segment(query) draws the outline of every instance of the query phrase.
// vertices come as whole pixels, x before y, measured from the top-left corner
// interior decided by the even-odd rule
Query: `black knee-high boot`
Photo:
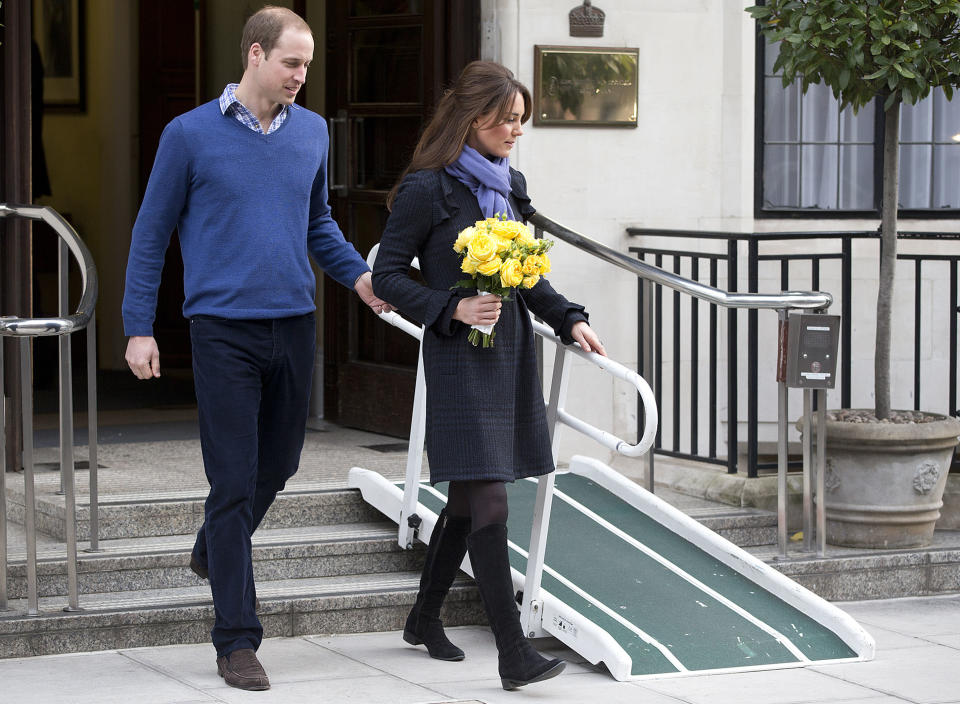
[[[469,517],[465,518],[450,516],[443,510],[432,533],[428,548],[416,602],[407,619],[402,638],[412,645],[425,644],[430,656],[436,659],[457,662],[465,657],[463,651],[451,643],[446,637],[439,617],[442,604],[455,578],[466,552],[466,537],[469,532],[471,521]]]
[[[490,625],[495,637],[499,656],[499,672],[504,690],[511,690],[523,685],[548,679],[562,673],[566,663],[560,659],[547,659],[540,655],[530,644],[522,630],[514,594],[507,548],[507,527],[503,524],[490,524],[468,535],[467,542],[472,567]]]

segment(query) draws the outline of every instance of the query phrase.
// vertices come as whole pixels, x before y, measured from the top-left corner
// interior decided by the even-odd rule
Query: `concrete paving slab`
[[[939,597],[911,598],[837,604],[863,624],[877,626],[903,634],[916,637],[947,636],[956,634],[960,625],[960,593]]]
[[[41,657],[7,661],[2,664],[3,701],[36,704],[61,704],[66,701],[75,704],[169,704],[173,702],[208,702],[217,700],[203,692],[134,661],[117,652],[102,652],[93,654]]]
[[[960,655],[952,649],[936,646],[898,650],[890,656],[864,663],[828,665],[815,667],[810,669],[841,681],[869,688],[877,692],[899,697],[921,704],[937,704],[956,700],[960,691],[960,678],[957,674],[957,667],[960,662]]]
[[[955,649],[960,650],[960,633],[954,633],[956,634],[941,636],[926,636],[927,641],[954,648]]]
[[[875,640],[876,644],[876,648],[878,652],[887,652],[898,649],[903,648],[925,647],[930,645],[930,639],[920,638],[910,636],[894,631],[869,624],[865,624],[861,622],[865,629]]]
[[[880,696],[863,699],[845,700],[843,701],[831,702],[831,704],[914,704],[909,700],[889,695],[880,695]]]
[[[499,683],[497,654],[492,633],[485,627],[470,626],[445,629],[450,640],[465,652],[465,660],[458,662],[446,662],[430,658],[424,646],[413,646],[404,642],[399,632],[361,634],[345,639],[338,636],[308,637],[310,641],[362,662],[373,663],[381,672],[413,680],[410,673],[416,673],[416,682],[428,685],[471,680],[484,681],[495,680]],[[582,673],[596,671],[580,657],[552,638],[534,640],[534,646],[546,656],[568,659],[567,673]]]
[[[306,639],[296,638],[265,639],[258,652],[258,656],[267,672],[272,685],[305,681],[376,676],[382,674],[377,669],[323,647]],[[216,671],[216,653],[212,645],[170,646],[123,651],[126,656],[186,684],[202,689],[218,688],[223,684]]]
[[[383,704],[459,704],[540,701],[552,704],[618,703],[683,704],[787,704],[814,702],[821,704],[960,704],[955,674],[960,636],[960,610],[949,608],[948,599],[935,597],[849,603],[841,606],[864,622],[885,622],[872,628],[881,639],[876,661],[768,671],[616,683],[602,668],[592,668],[557,642],[538,641],[540,649],[581,663],[554,680],[523,688],[520,692],[503,692],[496,671],[496,651],[488,629],[481,627],[451,628],[451,638],[467,650],[468,658],[462,664],[433,661],[420,650],[402,643],[400,632],[268,639],[260,649],[275,688],[266,693],[248,693],[226,687],[216,674],[211,645],[189,645],[0,661],[0,682],[4,682],[4,701],[38,702],[124,702],[178,704],[206,702],[306,702]],[[948,633],[926,636],[928,644],[917,646],[914,641],[925,637],[907,632],[934,628]]]
[[[524,687],[515,691],[503,691],[499,678],[443,683],[437,683],[432,686],[453,697],[472,697],[486,704],[515,704],[519,701],[556,704],[560,702],[583,704],[587,702],[600,702],[607,704],[678,704],[683,700],[648,690],[631,683],[616,682],[605,674],[602,679],[596,674],[573,674],[565,672],[556,678]]]
[[[442,693],[387,675],[339,679],[329,679],[271,684],[271,690],[259,692],[249,692],[225,686],[208,692],[216,697],[218,701],[230,704],[245,704],[249,702],[260,704],[313,704],[333,702],[347,704],[423,704],[427,702],[446,702],[447,698]]]
[[[747,702],[770,704],[806,704],[816,702],[832,702],[850,699],[861,699],[882,694],[867,687],[805,668],[786,669],[739,673],[683,677],[641,682],[644,689],[680,699],[691,704],[740,704]]]

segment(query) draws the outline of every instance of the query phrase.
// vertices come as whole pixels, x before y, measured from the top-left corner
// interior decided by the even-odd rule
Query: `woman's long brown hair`
[[[411,161],[388,195],[386,205],[391,208],[400,183],[408,174],[425,169],[439,169],[453,163],[460,155],[474,120],[483,115],[493,113],[502,117],[510,112],[517,92],[523,97],[524,109],[521,123],[528,121],[532,108],[532,100],[528,89],[516,79],[510,70],[497,63],[485,61],[473,61],[464,68],[453,87],[446,90],[417,144]]]

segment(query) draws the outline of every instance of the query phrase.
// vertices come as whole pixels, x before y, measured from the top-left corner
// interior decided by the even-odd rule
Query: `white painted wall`
[[[567,13],[576,4],[568,0],[484,0],[482,7],[482,56],[505,64],[532,90],[535,45],[639,47],[638,128],[526,126],[512,163],[525,173],[534,205],[546,215],[621,252],[641,243],[625,234],[629,226],[731,231],[876,230],[878,220],[754,220],[754,27],[741,3],[721,0],[607,0],[594,4],[607,13],[603,38],[570,38]],[[636,282],[631,276],[561,243],[555,247],[553,284],[570,298],[586,305],[610,355],[629,366],[637,365]],[[637,432],[634,395],[584,363],[575,364],[568,409],[629,439]],[[876,284],[876,243],[863,242],[855,245],[854,377],[854,406],[872,406],[873,325]],[[776,391],[774,381],[776,314],[764,310],[759,314],[760,348],[760,439],[776,438]],[[925,408],[947,411],[947,400],[932,398],[946,374],[945,344],[931,339],[923,343]],[[895,335],[894,406],[912,408],[912,337]],[[741,312],[738,332],[741,378],[738,417],[746,418],[746,314]],[[947,294],[942,273],[923,285],[939,293],[923,315],[932,320],[945,320]],[[561,461],[578,451],[604,457],[607,451],[567,430],[561,445]],[[912,321],[912,269],[900,268],[897,301],[906,322]],[[957,220],[902,222],[901,229],[960,232]],[[824,268],[820,287],[835,294],[839,314],[840,271]],[[761,268],[760,291],[780,291],[779,271]],[[718,406],[724,423],[727,417],[725,379],[720,380]],[[802,413],[801,393],[793,391],[789,413],[795,418]],[[716,245],[707,241],[688,242],[689,248],[715,252]],[[662,422],[665,434],[673,431],[666,397]],[[738,289],[747,288],[744,246]],[[794,251],[827,246],[821,243],[802,242],[792,246]],[[676,246],[675,242],[645,238],[642,245]],[[703,403],[699,409],[701,434],[705,434],[707,407]],[[680,362],[685,373],[690,367],[689,354],[682,352]],[[829,393],[830,406],[840,405],[838,391]],[[699,363],[701,379],[706,380],[705,353]],[[689,317],[689,302],[683,301],[682,318]],[[725,430],[720,431],[721,452],[725,452]],[[683,385],[684,409],[690,405]],[[725,364],[726,350],[720,349],[721,364]],[[672,333],[668,319],[662,333]],[[719,316],[723,335],[726,315]]]

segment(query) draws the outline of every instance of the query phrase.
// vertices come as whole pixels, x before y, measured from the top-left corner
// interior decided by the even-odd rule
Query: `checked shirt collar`
[[[250,110],[237,99],[235,91],[239,84],[230,82],[225,88],[219,99],[219,104],[221,111],[224,115],[231,114],[243,125],[258,133],[263,133],[260,123]],[[276,131],[285,121],[289,113],[289,106],[283,106],[280,112],[273,120],[266,134],[270,134]]]

